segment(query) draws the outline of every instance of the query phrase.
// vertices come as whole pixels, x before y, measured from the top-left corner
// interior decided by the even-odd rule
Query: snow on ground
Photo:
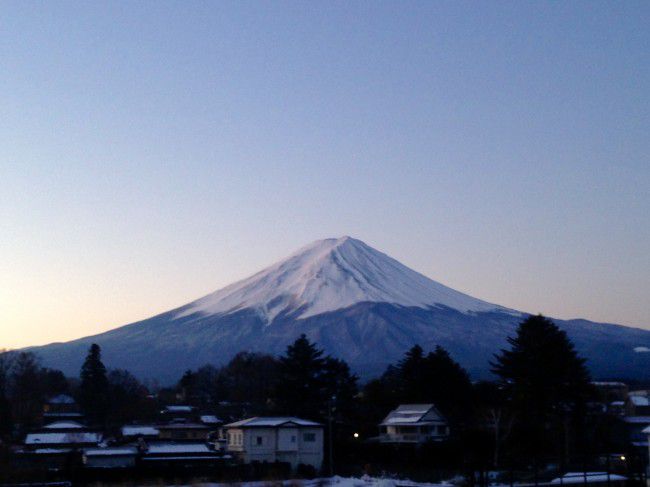
[[[425,308],[442,305],[464,312],[502,311],[511,312],[505,308],[477,299],[452,289],[430,279],[360,241],[349,237],[317,241],[301,249],[289,257],[250,277],[221,289],[190,304],[178,317],[199,313],[208,315],[227,314],[243,309],[253,308],[269,323],[280,313],[299,310],[299,317],[304,318],[348,307],[361,302],[380,302]]]
[[[421,483],[408,480],[403,480],[388,478],[378,478],[366,476],[359,478],[348,478],[337,476],[327,478],[321,478],[310,480],[302,480],[298,479],[279,481],[262,481],[235,483],[199,483],[188,486],[173,486],[176,487],[231,487],[235,486],[240,487],[452,487],[453,484],[447,483]]]

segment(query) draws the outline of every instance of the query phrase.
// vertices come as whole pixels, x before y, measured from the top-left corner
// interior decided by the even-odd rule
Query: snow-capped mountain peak
[[[399,305],[426,308],[438,305],[446,306],[465,313],[496,310],[508,311],[502,307],[482,301],[449,288],[414,271],[388,256],[351,237],[346,236],[316,241],[302,248],[287,258],[250,277],[226,287],[189,304],[178,316],[186,316],[196,313],[203,315],[229,314],[242,309],[254,309],[269,323],[282,312],[296,312],[298,318],[304,318],[348,307],[361,302],[384,302]]]

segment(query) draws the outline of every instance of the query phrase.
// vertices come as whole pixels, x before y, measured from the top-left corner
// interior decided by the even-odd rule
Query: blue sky
[[[563,318],[580,317],[650,328],[650,31],[650,3],[634,2],[19,2],[0,5],[0,348],[68,339],[108,329],[175,307],[251,273],[315,239],[349,233],[432,278],[480,298],[514,308]]]

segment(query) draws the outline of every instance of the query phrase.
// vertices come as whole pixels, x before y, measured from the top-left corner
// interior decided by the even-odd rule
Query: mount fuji
[[[71,375],[76,375],[89,345],[96,342],[102,347],[107,367],[126,368],[142,378],[154,378],[166,383],[177,380],[184,370],[209,363],[217,365],[226,363],[238,352],[244,350],[281,354],[302,332],[331,354],[345,360],[364,378],[380,374],[388,364],[396,361],[414,344],[419,344],[426,350],[442,344],[475,378],[489,377],[489,362],[495,352],[502,348],[526,314],[478,299],[454,290],[408,268],[394,259],[352,237],[316,241],[263,271],[174,310],[95,336],[33,348],[47,366],[58,368]],[[611,324],[594,323],[584,320],[554,320],[573,340],[595,377],[647,378],[650,361],[650,331]]]

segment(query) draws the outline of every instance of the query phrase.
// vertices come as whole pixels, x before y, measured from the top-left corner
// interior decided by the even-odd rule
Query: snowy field
[[[426,483],[394,478],[381,478],[365,476],[360,478],[343,477],[335,476],[335,477],[306,480],[263,481],[234,483],[194,483],[187,485],[166,486],[168,487],[288,487],[453,487],[457,485],[453,481],[436,483]],[[571,473],[564,474],[561,480],[557,478],[545,483],[541,482],[537,485],[551,487],[556,485],[593,483],[594,484],[604,484],[608,482],[607,474],[603,472]],[[626,477],[614,474],[609,474],[609,482],[616,484],[626,482]],[[491,483],[491,487],[505,487],[509,484]],[[532,487],[533,484],[516,483],[515,485],[521,487]]]
[[[443,487],[453,487],[452,483],[421,483],[408,480],[403,480],[387,478],[376,478],[365,476],[361,478],[347,478],[336,476],[329,478],[322,478],[310,480],[305,480],[263,481],[236,483],[196,483],[189,485],[167,487],[231,487],[235,486],[242,487]]]

